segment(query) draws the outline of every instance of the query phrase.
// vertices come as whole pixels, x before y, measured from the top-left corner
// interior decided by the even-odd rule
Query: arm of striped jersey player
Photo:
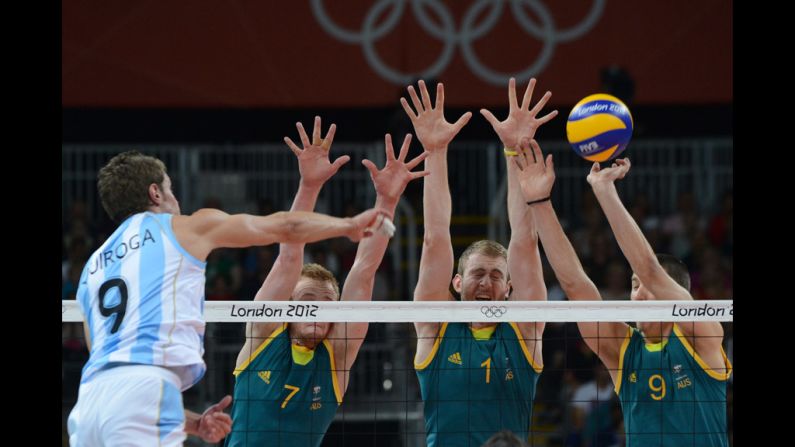
[[[233,398],[227,394],[221,401],[209,407],[201,414],[196,413],[189,410],[184,410],[185,420],[185,433],[192,435],[197,436],[209,443],[215,443],[219,442],[227,435],[231,432],[231,428],[232,420],[229,414],[224,413],[223,410],[231,404]]]
[[[256,216],[245,214],[230,215],[217,209],[202,209],[189,216],[173,216],[174,231],[180,244],[191,254],[201,260],[205,260],[211,250],[222,247],[237,248],[266,245],[278,242],[297,243],[307,243],[337,237],[345,236],[355,242],[369,235],[380,216],[386,216],[383,211],[371,209],[351,218],[339,218],[311,212],[279,212],[266,216]]]
[[[90,331],[88,323],[84,318],[83,323],[83,328],[86,346],[88,351],[90,352],[91,350],[91,342]]]

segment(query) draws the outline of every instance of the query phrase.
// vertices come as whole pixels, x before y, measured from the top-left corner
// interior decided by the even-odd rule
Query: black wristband
[[[543,202],[548,201],[551,199],[551,196],[548,196],[548,197],[532,201],[527,202],[527,205],[531,205]]]

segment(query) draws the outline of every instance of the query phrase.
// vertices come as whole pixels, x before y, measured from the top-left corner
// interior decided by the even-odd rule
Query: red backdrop
[[[402,87],[379,74],[365,58],[363,38],[345,43],[330,34],[313,11],[313,0],[271,1],[252,0],[200,1],[143,0],[135,2],[73,0],[63,1],[62,82],[64,107],[334,107],[394,105]],[[553,103],[572,103],[600,89],[599,69],[612,64],[624,67],[636,81],[636,103],[723,103],[732,101],[732,2],[727,0],[673,0],[661,1],[607,0],[591,27],[566,42],[566,31],[583,24],[596,0],[524,1],[528,20],[549,31],[539,38],[528,33],[507,2],[426,0],[419,2],[392,0],[323,1],[329,21],[359,36],[368,14],[383,7],[373,26],[388,31],[372,39],[373,52],[391,69],[410,76],[439,61],[443,50],[442,36],[450,40],[451,56],[436,78],[445,83],[448,105],[504,106],[506,87],[488,82],[471,69],[473,58],[464,57],[463,42],[467,40],[483,68],[515,75],[538,62],[545,47],[548,55],[546,66],[536,74],[541,88],[553,90]],[[476,38],[462,31],[466,15],[483,4],[473,26],[484,23],[491,9],[502,3],[501,15]],[[397,4],[405,4],[392,29],[383,28]],[[433,26],[424,27],[412,3],[420,4]]]

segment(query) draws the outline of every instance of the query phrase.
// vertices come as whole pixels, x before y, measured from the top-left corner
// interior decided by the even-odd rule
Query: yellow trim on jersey
[[[469,328],[474,338],[479,341],[489,340],[496,330],[496,325],[490,326],[477,329],[472,328],[471,325]]]
[[[237,376],[246,369],[249,364],[280,334],[287,328],[287,324],[283,324],[273,331],[265,340],[253,353],[241,366],[233,371],[233,375]]]
[[[539,366],[535,364],[533,357],[530,353],[528,347],[526,346],[524,338],[517,324],[513,322],[508,322],[515,332],[521,348],[524,353],[526,358],[530,364],[537,373],[541,373],[543,369],[543,365]]]
[[[301,345],[291,344],[291,353],[293,362],[300,365],[304,366],[307,364],[313,359],[315,350],[306,347]]]
[[[668,343],[668,339],[666,339],[662,341],[657,343],[645,343],[645,349],[650,352],[658,352],[662,350]]]
[[[323,343],[327,350],[329,355],[330,363],[330,369],[332,377],[332,381],[334,392],[339,406],[342,404],[342,395],[339,384],[333,349],[332,345],[327,339],[323,339]]]
[[[727,381],[732,371],[732,367],[724,351],[722,346],[719,347],[727,370],[723,373],[719,373],[708,366],[694,349],[681,330],[678,325],[674,324],[673,328],[674,332],[687,350],[696,361],[709,376],[719,381]]]
[[[414,362],[415,369],[420,370],[425,369],[431,362],[435,356],[448,326],[447,322],[442,324],[431,351],[427,358],[420,363]]]
[[[631,326],[627,326],[627,334],[620,348],[617,370],[615,390],[616,394],[619,395],[622,382],[623,364],[625,352],[629,345],[632,336],[633,330]]]

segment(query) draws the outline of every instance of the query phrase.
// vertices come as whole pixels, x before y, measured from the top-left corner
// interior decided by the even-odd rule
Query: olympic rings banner
[[[620,0],[368,0],[346,1],[321,0],[269,1],[161,1],[107,2],[91,0],[62,2],[62,100],[65,107],[363,107],[396,105],[403,88],[416,78],[441,80],[446,84],[446,102],[453,106],[503,106],[508,77],[514,76],[521,82],[537,76],[540,88],[552,90],[554,104],[572,104],[585,95],[601,90],[599,70],[612,65],[623,67],[636,83],[635,103],[726,103],[732,101],[732,2],[728,0],[670,0],[663,2]]]

